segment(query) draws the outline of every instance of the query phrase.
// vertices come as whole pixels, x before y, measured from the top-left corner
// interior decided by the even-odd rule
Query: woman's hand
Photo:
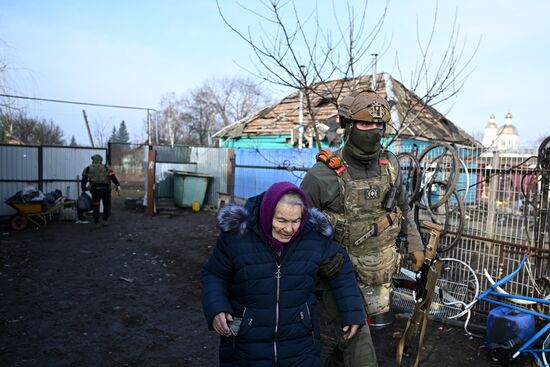
[[[353,325],[349,326],[347,325],[343,327],[343,336],[346,341],[350,340],[356,333],[359,328],[359,325]]]
[[[227,337],[231,336],[231,333],[229,328],[228,323],[233,321],[232,315],[228,313],[222,312],[221,312],[215,316],[213,320],[213,327],[216,332],[217,333],[221,336],[225,336]]]

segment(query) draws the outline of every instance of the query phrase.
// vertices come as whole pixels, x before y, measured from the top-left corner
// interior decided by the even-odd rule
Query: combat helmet
[[[97,154],[96,154],[91,157],[93,163],[101,163],[103,159],[101,155]]]
[[[340,117],[340,125],[343,129],[347,123],[351,121],[372,122],[385,124],[391,120],[389,104],[386,100],[371,90],[360,90],[351,93],[342,99],[342,100],[339,104],[338,113]]]

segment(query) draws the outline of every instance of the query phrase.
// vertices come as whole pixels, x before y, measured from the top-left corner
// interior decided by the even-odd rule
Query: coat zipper
[[[306,301],[306,308],[309,319],[312,324],[313,325],[311,313],[309,306],[309,305]],[[311,334],[314,341],[315,341],[314,329],[312,328]]]
[[[280,264],[277,264],[277,270],[275,274],[275,278],[277,279],[276,300],[275,310],[276,314],[275,327],[274,334],[275,332],[274,341],[274,357],[275,367],[278,363],[277,342],[278,327],[279,319],[279,304],[280,292],[281,266]]]
[[[242,316],[241,314],[242,320],[244,320],[247,308],[245,306],[242,314]],[[235,348],[236,342],[236,335],[233,335],[233,348]]]

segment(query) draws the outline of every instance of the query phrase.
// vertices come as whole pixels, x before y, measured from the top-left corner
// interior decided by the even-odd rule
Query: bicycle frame
[[[477,297],[477,298],[471,305],[480,300],[483,300],[487,302],[543,318],[548,321],[545,326],[540,329],[537,333],[524,343],[520,347],[511,358],[514,359],[522,353],[529,353],[534,357],[537,362],[540,362],[539,354],[550,352],[550,349],[531,349],[529,347],[550,329],[550,315],[534,311],[527,308],[514,305],[496,300],[488,297],[491,297],[509,299],[516,299],[532,301],[541,304],[550,305],[550,300],[540,298],[524,296],[513,294],[504,294],[497,291],[497,288],[516,276],[523,267],[527,259],[527,255],[524,255],[517,268],[511,273],[496,282],[489,288]]]

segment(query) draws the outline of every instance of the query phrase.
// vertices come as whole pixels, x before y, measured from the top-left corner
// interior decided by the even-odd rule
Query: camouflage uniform
[[[92,204],[94,223],[98,225],[100,217],[100,203],[103,202],[103,222],[105,226],[110,216],[111,208],[111,188],[110,183],[113,182],[118,190],[120,186],[119,182],[114,173],[108,165],[102,163],[102,157],[98,155],[94,155],[92,158],[93,163],[85,168],[82,174],[81,187],[82,191],[90,190],[92,197]],[[87,187],[89,182],[90,188]]]
[[[329,219],[335,228],[335,240],[347,250],[354,265],[368,314],[373,315],[389,312],[391,278],[399,268],[401,257],[396,248],[395,241],[400,231],[407,235],[410,252],[422,249],[422,243],[406,198],[402,189],[395,209],[396,219],[382,232],[369,238],[358,245],[353,245],[355,241],[371,229],[372,225],[389,214],[382,206],[385,195],[398,176],[398,161],[392,153],[382,152],[378,159],[374,159],[367,164],[355,160],[342,149],[336,153],[349,167],[339,174],[321,162],[317,162],[308,172],[301,185],[308,198],[309,204],[322,210]],[[343,354],[344,366],[376,366],[377,362],[368,327],[364,327],[351,341],[357,345],[346,345],[342,339],[339,342],[335,352]],[[337,310],[331,309],[330,294],[325,290],[326,311],[330,319],[335,317]],[[334,362],[339,358],[334,358],[328,365],[342,365]],[[344,349],[352,349],[346,357]],[[397,181],[397,187],[401,187],[401,183]]]

